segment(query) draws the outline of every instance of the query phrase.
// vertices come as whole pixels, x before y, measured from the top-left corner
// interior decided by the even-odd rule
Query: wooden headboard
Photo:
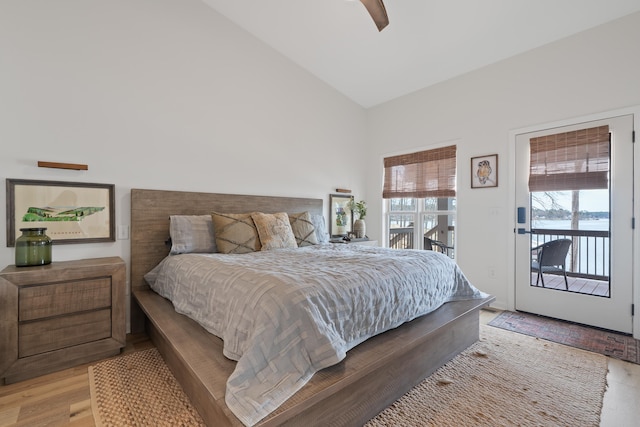
[[[258,211],[268,213],[282,212],[293,213],[308,211],[313,214],[323,215],[323,199],[317,199],[243,195],[176,191],[131,189],[131,290],[148,288],[143,276],[159,263],[169,253],[170,247],[165,243],[169,237],[169,215],[201,215],[213,212],[240,213]]]

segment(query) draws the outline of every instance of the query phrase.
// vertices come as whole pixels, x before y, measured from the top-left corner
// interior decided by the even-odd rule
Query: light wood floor
[[[0,385],[0,427],[11,426],[27,426],[31,427],[56,426],[94,427],[95,424],[91,408],[89,387],[88,368],[93,362],[47,375],[8,385]],[[154,346],[145,334],[127,336],[127,344],[122,354],[146,349]]]
[[[0,386],[0,427],[11,426],[62,426],[91,427],[95,426],[91,409],[88,374],[88,367],[91,363],[70,369],[10,385]],[[609,373],[607,378],[608,388],[605,394],[601,426],[606,427],[627,427],[636,426],[640,415],[640,365],[609,359]],[[145,335],[129,335],[124,353],[146,349],[154,346]],[[488,323],[498,313],[484,310],[481,313],[481,323]]]

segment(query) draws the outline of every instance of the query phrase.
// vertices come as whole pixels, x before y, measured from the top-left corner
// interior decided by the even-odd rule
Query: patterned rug
[[[417,427],[536,426],[578,425],[582,427],[598,427],[606,384],[607,360],[605,356],[580,350],[482,325],[480,331],[481,339],[418,385],[366,424],[366,427],[387,427],[392,426]],[[93,413],[97,426],[200,426],[202,422],[156,350],[153,348],[100,362],[90,368],[90,378]]]
[[[630,336],[614,332],[528,313],[504,311],[487,324],[491,326],[551,341],[573,347],[601,354],[640,365],[640,341]]]

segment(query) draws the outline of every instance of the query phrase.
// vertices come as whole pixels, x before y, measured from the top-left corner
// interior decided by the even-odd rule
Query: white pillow
[[[213,253],[217,252],[214,230],[211,215],[170,215],[170,234],[172,246],[170,252],[171,255],[189,253]]]
[[[311,220],[315,228],[315,232],[318,243],[325,243],[329,242],[329,235],[327,231],[326,226],[324,215],[314,214],[311,216]]]

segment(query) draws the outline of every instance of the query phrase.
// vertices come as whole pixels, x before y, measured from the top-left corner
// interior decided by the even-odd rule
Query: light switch
[[[117,226],[117,239],[120,240],[128,240],[129,238],[129,226],[127,225],[121,225]]]

